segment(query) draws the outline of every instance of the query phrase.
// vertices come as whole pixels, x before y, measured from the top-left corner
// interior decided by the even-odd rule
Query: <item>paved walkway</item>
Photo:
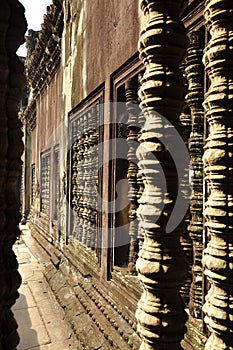
[[[22,237],[15,243],[14,250],[18,259],[20,272],[22,277],[22,284],[19,290],[20,296],[13,308],[15,317],[19,326],[18,330],[20,338],[20,343],[16,350],[24,350],[28,349],[39,350],[78,350],[82,348],[78,343],[69,326],[64,319],[63,311],[56,300],[49,287],[43,275],[44,261],[40,260],[39,256],[37,252],[40,248],[31,236],[29,231],[26,226],[22,226]]]

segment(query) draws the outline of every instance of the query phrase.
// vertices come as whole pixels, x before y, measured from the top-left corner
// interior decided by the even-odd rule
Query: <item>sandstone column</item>
[[[189,232],[188,228],[190,220],[190,207],[185,218],[185,227],[182,233],[181,238],[181,244],[189,267],[184,285],[181,288],[180,293],[187,308],[190,300],[190,288],[192,281],[192,277],[193,255],[193,243],[191,238]],[[180,120],[182,127],[182,132],[185,144],[188,149],[188,143],[192,127],[191,122],[191,112],[186,102],[183,109],[183,110],[180,116]],[[185,75],[184,70],[184,63],[181,67],[184,76]],[[186,84],[186,79],[185,82]]]
[[[12,247],[19,233],[17,226],[20,220],[19,207],[19,197],[17,199],[16,184],[21,173],[21,157],[23,150],[21,124],[17,116],[17,111],[19,102],[22,95],[22,89],[24,83],[23,65],[16,55],[16,51],[21,43],[25,40],[23,37],[26,30],[26,21],[24,15],[24,9],[20,3],[16,0],[2,0],[0,6],[0,72],[0,138],[1,142],[0,153],[0,218],[0,309],[0,350],[11,350],[16,349],[19,339],[17,333],[17,325],[12,313],[11,308],[18,296],[17,290],[21,283],[21,279],[17,270],[18,264],[14,253]]]
[[[201,319],[202,317],[202,266],[203,236],[203,161],[202,161],[204,141],[204,110],[203,106],[204,94],[204,71],[202,62],[203,54],[203,34],[199,31],[190,32],[190,44],[187,51],[186,66],[186,72],[188,83],[188,88],[187,101],[191,111],[192,128],[189,140],[189,148],[193,171],[192,178],[192,182],[193,184],[190,205],[190,215],[191,213],[190,223],[188,229],[193,242],[193,254],[192,281],[190,295],[190,302],[189,307],[190,313],[193,317]]]
[[[181,349],[180,343],[185,331],[185,323],[187,318],[179,290],[185,280],[187,268],[180,242],[183,226],[182,222],[175,228],[170,231],[166,228],[175,205],[179,185],[175,162],[171,157],[168,145],[172,142],[173,129],[180,126],[179,117],[183,106],[185,90],[183,84],[182,74],[179,68],[185,53],[188,40],[180,18],[187,1],[143,0],[140,5],[147,19],[147,24],[141,34],[139,45],[140,56],[145,66],[145,72],[141,80],[141,87],[139,93],[142,111],[146,119],[139,140],[141,144],[138,150],[139,166],[143,175],[144,191],[140,200],[138,215],[145,234],[144,241],[137,263],[138,274],[144,290],[138,305],[136,316],[138,321],[138,328],[142,341],[140,350],[176,350]],[[165,194],[163,184],[163,175],[165,175],[167,189]],[[179,154],[180,160],[185,155]]]
[[[137,216],[136,212],[138,207],[138,196],[139,186],[137,181],[138,169],[136,153],[139,128],[140,130],[138,119],[139,112],[138,99],[137,92],[138,94],[138,81],[135,79],[130,79],[125,83],[126,99],[126,105],[128,113],[128,123],[127,121],[128,135],[127,140],[129,148],[128,151],[128,158],[129,164],[128,168],[127,177],[130,187],[128,196],[130,201],[129,214],[130,223],[129,230],[130,241],[129,260],[129,265],[128,265],[130,273],[135,273],[135,266],[137,258],[138,246],[138,223]]]
[[[232,222],[233,214],[233,5],[232,1],[222,0],[207,0],[205,4],[206,27],[210,34],[210,40],[206,48],[204,58],[205,67],[210,81],[210,87],[205,100],[206,117],[208,122],[209,130],[204,156],[205,174],[208,184],[209,194],[204,213],[209,237],[210,239],[203,260],[205,271],[211,286],[206,298],[206,302],[203,308],[205,315],[205,320],[211,333],[206,345],[206,349],[216,350],[223,349],[233,349],[233,259],[233,226]]]

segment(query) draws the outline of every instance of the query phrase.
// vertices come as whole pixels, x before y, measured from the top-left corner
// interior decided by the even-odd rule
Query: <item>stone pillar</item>
[[[17,290],[20,286],[21,280],[20,276],[17,270],[18,264],[14,253],[12,247],[19,233],[17,226],[20,220],[19,207],[19,199],[16,192],[16,184],[21,173],[21,157],[23,150],[21,124],[17,116],[17,111],[19,102],[22,95],[22,88],[25,82],[23,73],[24,69],[23,65],[16,55],[16,51],[21,43],[24,41],[24,34],[26,30],[26,21],[24,15],[24,9],[20,3],[16,0],[2,0],[0,6],[0,97],[0,138],[1,142],[0,153],[0,229],[0,329],[0,350],[11,350],[16,349],[19,339],[17,332],[17,325],[12,312],[11,308],[18,296]]]
[[[192,192],[190,204],[190,223],[188,229],[193,242],[193,256],[192,279],[190,294],[190,300],[189,307],[190,313],[193,317],[201,319],[202,317],[202,255],[203,247],[203,163],[202,159],[203,155],[204,137],[204,110],[203,106],[204,96],[204,69],[202,61],[203,55],[203,34],[199,31],[190,32],[190,44],[187,51],[186,66],[186,72],[188,83],[188,93],[186,98],[191,111],[192,128],[189,140],[189,148],[193,172],[192,177]]]
[[[128,196],[130,201],[129,214],[130,223],[129,230],[130,241],[129,256],[129,270],[132,274],[136,272],[136,264],[138,249],[138,223],[137,216],[138,200],[138,196],[139,186],[137,181],[138,169],[136,153],[138,139],[139,125],[138,118],[140,110],[138,104],[138,81],[135,79],[131,79],[126,82],[125,87],[126,101],[126,105],[128,113],[128,123],[127,121],[128,135],[127,140],[129,148],[127,157],[129,162],[127,177],[130,187]]]
[[[233,94],[233,2],[225,0],[207,0],[205,4],[205,11],[206,25],[210,35],[210,40],[205,50],[204,61],[210,82],[210,86],[205,99],[205,107],[209,130],[204,156],[205,174],[208,185],[209,193],[204,212],[208,234],[210,239],[204,254],[203,262],[205,269],[205,273],[210,283],[210,286],[203,309],[205,316],[205,321],[211,334],[204,348],[213,350],[222,349],[233,349],[233,266],[232,262],[233,250],[233,227],[232,223],[233,209]]]
[[[139,141],[141,142],[138,152],[139,162],[145,187],[140,202],[138,212],[140,223],[144,230],[145,237],[136,266],[144,290],[138,305],[136,315],[138,322],[138,330],[142,340],[140,350],[175,350],[182,349],[180,343],[186,330],[185,325],[187,318],[179,291],[186,278],[187,266],[180,242],[180,237],[183,230],[183,221],[169,233],[166,228],[174,207],[178,190],[178,182],[175,164],[169,153],[167,146],[171,141],[172,135],[172,129],[180,125],[179,117],[183,106],[185,89],[183,83],[183,78],[179,68],[183,58],[188,41],[185,30],[180,18],[187,1],[142,0],[141,7],[147,19],[147,23],[141,34],[139,45],[140,56],[145,66],[145,72],[141,80],[139,95],[141,102],[140,106],[146,118]],[[164,174],[166,178],[167,190],[165,194],[161,183]],[[180,158],[185,156],[179,154]]]
[[[23,163],[22,175],[21,190],[21,206],[22,218],[21,222],[22,224],[26,224],[30,210],[30,195],[31,197],[30,174],[31,170],[30,165],[30,160],[31,140],[29,127],[26,122],[25,120],[24,123],[23,127],[24,135],[24,146]]]
[[[185,282],[180,291],[182,297],[185,303],[186,307],[188,307],[190,299],[190,288],[192,281],[192,277],[193,255],[193,245],[192,240],[190,237],[188,228],[190,220],[190,208],[186,214],[185,221],[185,227],[182,233],[181,238],[181,244],[189,267]],[[180,116],[180,120],[182,127],[182,132],[186,147],[188,147],[188,143],[190,136],[192,126],[191,123],[191,112],[186,102],[183,109],[183,111]],[[184,69],[181,70],[184,72]]]
[[[139,201],[142,196],[144,189],[143,177],[142,168],[141,170],[138,166],[137,179],[137,183],[139,187],[137,196],[138,204],[139,202]],[[144,231],[142,223],[139,220],[138,223],[138,231],[139,247],[139,251],[141,250],[144,240]],[[140,111],[138,118],[140,129],[138,133],[138,141],[140,138],[142,133],[141,133],[143,125],[145,124],[145,119],[146,119],[142,111]],[[140,82],[142,78],[142,73],[140,73],[138,77],[138,82],[140,85]]]

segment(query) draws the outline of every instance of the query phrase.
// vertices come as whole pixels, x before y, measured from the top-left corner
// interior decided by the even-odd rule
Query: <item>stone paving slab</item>
[[[28,281],[27,285],[29,286],[30,290],[33,290],[33,294],[34,298],[38,301],[36,302],[39,303],[44,300],[47,300],[48,298],[48,294],[49,294],[47,282],[46,283],[42,280],[37,280],[39,281]]]
[[[31,262],[27,263],[19,264],[19,271],[22,276],[23,276],[23,281],[21,282],[25,284],[29,281],[35,281],[42,280],[44,276],[42,271],[39,267],[37,262]]]
[[[64,318],[64,313],[51,291],[43,273],[44,269],[44,264],[33,255],[31,249],[24,243],[28,241],[32,244],[33,240],[30,236],[30,231],[24,227],[23,234],[20,240],[17,241],[14,248],[19,264],[19,270],[22,277],[22,283],[19,290],[20,296],[12,308],[18,325],[18,331],[20,338],[20,343],[16,350],[76,350],[83,349],[74,335],[69,325]]]

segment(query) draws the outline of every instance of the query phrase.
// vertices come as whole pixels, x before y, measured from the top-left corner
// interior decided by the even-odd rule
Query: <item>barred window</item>
[[[41,154],[41,187],[40,185],[41,193],[41,211],[49,216],[50,210],[50,165],[51,167],[50,160],[50,153],[46,152]]]

